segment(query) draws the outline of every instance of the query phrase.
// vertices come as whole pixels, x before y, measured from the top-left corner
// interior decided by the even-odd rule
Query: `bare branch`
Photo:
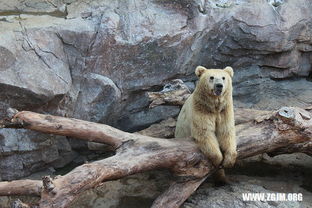
[[[117,129],[111,127],[107,125],[94,123],[71,118],[66,118],[55,116],[41,114],[25,111],[16,113],[13,118],[9,122],[8,120],[0,122],[4,125],[3,128],[23,128],[45,133],[52,134],[68,136],[90,141],[108,144],[116,148],[120,146],[124,142],[130,139],[135,139],[135,137],[131,134],[123,132]]]
[[[49,176],[43,176],[42,179],[43,183],[44,191],[49,192],[51,192],[55,187],[55,185],[54,185],[51,177]]]
[[[0,194],[1,196],[16,195],[36,195],[40,196],[42,188],[42,181],[36,180],[16,180],[18,181],[5,182],[7,181],[0,182]]]
[[[205,177],[197,179],[187,181],[183,182],[175,182],[162,194],[153,202],[152,208],[168,208],[166,207],[175,208],[179,208],[190,195],[195,192],[202,182],[204,182],[207,177],[206,175]]]

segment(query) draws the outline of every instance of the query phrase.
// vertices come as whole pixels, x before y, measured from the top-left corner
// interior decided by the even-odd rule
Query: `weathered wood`
[[[183,81],[179,79],[174,79],[176,80],[173,80],[169,83],[165,85],[163,89],[159,92],[149,92],[147,93],[149,98],[151,102],[149,106],[151,108],[156,107],[156,106],[165,104],[168,105],[180,105],[182,106],[191,93],[187,86],[183,83]]]
[[[1,196],[16,195],[35,195],[40,196],[42,189],[42,181],[36,180],[18,180],[16,181],[12,181],[8,182],[6,181],[0,182],[0,194]]]
[[[308,141],[308,142],[299,143],[295,144],[293,144],[280,148],[268,153],[268,155],[272,157],[277,155],[297,152],[304,153],[308,155],[312,156],[312,141]]]
[[[180,207],[187,198],[193,193],[194,193],[201,184],[207,177],[206,175],[205,177],[197,179],[195,179],[183,182],[175,182],[162,194],[153,202],[152,208],[161,208],[159,207],[166,208],[164,207],[176,208]]]
[[[49,207],[67,207],[81,194],[85,191],[98,185],[106,181],[121,178],[136,173],[154,169],[165,168],[170,170],[175,174],[190,179],[181,183],[177,182],[173,184],[170,188],[155,201],[153,207],[178,207],[185,201],[202,182],[206,176],[216,170],[199,150],[194,142],[190,139],[169,139],[154,138],[136,133],[132,134],[124,132],[106,125],[73,119],[47,115],[24,111],[16,114],[10,122],[9,126],[19,123],[17,126],[46,133],[70,136],[90,141],[95,141],[108,144],[112,146],[116,149],[116,155],[106,159],[82,165],[76,168],[68,174],[59,177],[53,180],[54,190],[50,192],[43,189],[41,193],[40,207],[44,208]],[[237,109],[236,114],[237,125],[238,151],[240,159],[267,152],[280,151],[295,145],[311,142],[312,134],[312,116],[310,112],[299,108],[293,108],[287,107],[274,112]],[[7,186],[6,182],[0,182],[0,190],[4,190],[3,186]],[[11,192],[7,191],[1,195],[10,195]],[[39,184],[36,180],[34,183]],[[29,193],[24,190],[25,194]]]
[[[133,135],[119,130],[103,124],[94,123],[71,118],[65,118],[61,117],[42,114],[35,113],[26,111],[22,111],[15,114],[14,118],[9,122],[7,119],[0,123],[0,127],[5,128],[23,128],[45,133],[61,135],[66,136],[70,136],[79,139],[95,142],[104,143],[112,146],[115,148],[119,147],[125,141],[121,138],[125,137],[130,140],[133,136]]]
[[[303,109],[294,107],[283,107],[269,116],[267,115],[263,115],[254,120],[253,122],[249,122],[244,124],[237,125],[236,128],[238,139],[238,148],[239,158],[244,158],[252,156],[263,153],[269,153],[282,148],[292,145],[311,141],[312,137],[312,124],[311,113]],[[307,120],[308,116],[310,118]]]
[[[169,119],[164,120],[159,123],[154,124],[147,128],[136,133],[138,133],[144,135],[161,138],[173,138],[174,136],[175,128],[176,124],[176,120],[172,118],[167,118]]]
[[[68,207],[69,204],[82,193],[86,190],[92,188],[105,181],[118,179],[132,174],[149,170],[161,168],[170,168],[174,171],[176,165],[181,158],[188,157],[188,151],[194,151],[193,147],[186,149],[184,148],[180,150],[175,143],[163,143],[163,141],[156,141],[152,143],[141,144],[134,142],[131,146],[127,146],[114,156],[109,158],[91,163],[85,164],[76,168],[66,175],[58,178],[53,181],[55,187],[52,191],[56,194],[51,194],[44,192],[41,196],[40,207],[45,208],[51,207],[51,205],[58,207]],[[209,170],[204,169],[204,173],[198,172],[200,178]],[[199,156],[195,156],[195,158],[199,158]]]
[[[51,192],[55,187],[54,182],[53,184],[53,179],[49,176],[44,176],[42,177],[43,187],[45,192]]]

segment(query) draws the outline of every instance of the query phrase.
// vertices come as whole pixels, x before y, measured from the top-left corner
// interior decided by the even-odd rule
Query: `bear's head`
[[[206,69],[206,68],[202,66],[198,66],[195,71],[195,73],[199,79],[199,81],[197,87],[204,90],[206,92],[210,95],[216,97],[222,96],[228,92],[232,92],[232,78],[234,74],[232,67],[227,67],[223,69]]]

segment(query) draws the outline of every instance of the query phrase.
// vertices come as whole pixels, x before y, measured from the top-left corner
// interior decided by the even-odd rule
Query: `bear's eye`
[[[225,77],[222,77],[223,80],[225,80]]]
[[[211,75],[210,80],[213,80],[215,78],[212,76]]]

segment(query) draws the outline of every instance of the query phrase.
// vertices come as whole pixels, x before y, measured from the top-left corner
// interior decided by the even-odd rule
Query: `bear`
[[[237,157],[235,131],[234,112],[232,92],[232,80],[234,73],[232,67],[227,67],[223,69],[207,69],[203,66],[199,66],[195,69],[195,73],[199,80],[193,93],[188,98],[184,104],[178,116],[175,132],[175,138],[181,138],[192,137],[195,141],[201,150],[218,170],[215,175],[215,184],[222,185],[229,183],[223,168],[229,168],[234,165]]]

